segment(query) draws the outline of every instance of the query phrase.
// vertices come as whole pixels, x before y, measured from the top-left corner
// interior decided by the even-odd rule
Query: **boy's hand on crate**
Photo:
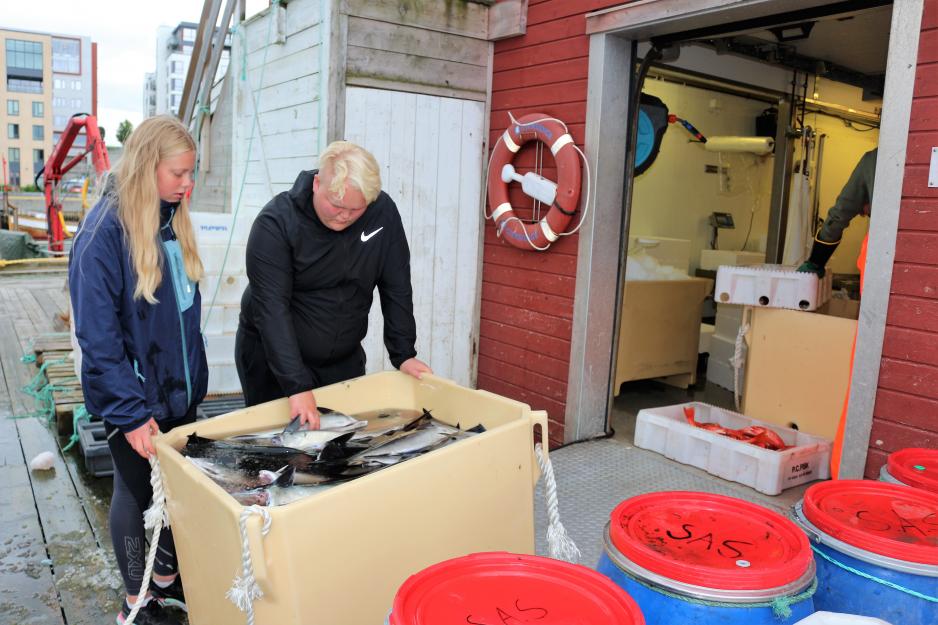
[[[155,420],[152,418],[143,425],[129,432],[125,432],[124,435],[131,447],[141,456],[146,459],[155,454],[155,449],[152,442],[152,436],[159,433],[159,428]]]
[[[315,430],[320,428],[320,415],[315,398],[311,390],[289,396],[290,412],[291,417],[299,417],[299,425],[300,429],[306,428]]]
[[[431,368],[425,363],[415,358],[410,358],[402,363],[399,369],[402,372],[412,376],[417,379],[421,379],[424,373],[428,373],[432,374]]]

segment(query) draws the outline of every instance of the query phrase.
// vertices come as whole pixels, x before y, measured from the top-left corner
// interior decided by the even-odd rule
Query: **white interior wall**
[[[691,273],[698,267],[700,250],[709,248],[710,231],[708,216],[715,211],[733,213],[736,230],[720,230],[719,249],[742,250],[751,214],[754,226],[744,249],[764,251],[774,158],[742,154],[719,155],[691,142],[691,135],[674,123],[665,134],[657,160],[646,172],[636,178],[630,230],[631,235],[671,237],[691,240]],[[705,136],[754,134],[754,118],[769,105],[764,102],[651,78],[645,82],[644,91],[663,100],[671,112],[693,123]],[[876,147],[879,130],[864,132],[847,127],[839,117],[809,112],[804,122],[827,136],[821,169],[819,213],[824,218],[862,154]],[[856,258],[869,222],[865,217],[854,220],[829,265],[836,273],[857,273]],[[875,112],[882,102],[862,101],[859,89],[821,79],[816,86],[821,101],[869,112]],[[720,175],[704,173],[705,165],[728,166],[729,187],[720,188]],[[711,67],[710,74],[719,74],[718,68]],[[768,73],[782,71],[769,66]],[[813,93],[814,79],[809,84]]]
[[[713,211],[733,213],[736,230],[721,230],[718,245],[720,249],[742,250],[750,220],[755,220],[745,249],[756,250],[763,246],[767,227],[773,163],[773,157],[744,154],[721,155],[705,151],[701,144],[692,142],[692,136],[679,124],[671,124],[664,136],[658,157],[648,170],[636,177],[630,227],[630,235],[667,237],[691,240],[690,269],[692,273],[699,265],[700,250],[708,248],[711,231],[708,220]],[[768,106],[763,102],[648,78],[643,91],[661,99],[672,113],[691,122],[706,136],[729,135],[754,135],[755,118]],[[705,173],[705,165],[719,165],[728,166],[729,185],[721,191],[719,174]]]

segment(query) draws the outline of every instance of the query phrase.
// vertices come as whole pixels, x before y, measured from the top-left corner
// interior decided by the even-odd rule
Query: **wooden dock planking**
[[[43,451],[53,451],[55,455],[55,472],[35,472],[31,474],[32,490],[46,543],[46,548],[53,563],[55,586],[61,598],[63,611],[69,625],[96,625],[113,619],[113,606],[119,605],[121,583],[113,570],[113,557],[110,550],[100,548],[94,530],[85,512],[67,466],[58,449],[58,443],[44,423],[32,418],[17,421],[17,425],[24,456],[30,458]]]
[[[64,328],[56,323],[56,314],[65,308],[64,273],[35,276],[0,276],[0,427],[0,491],[3,501],[17,503],[0,507],[0,622],[35,625],[78,625],[111,622],[123,590],[111,548],[107,525],[107,501],[110,495],[110,480],[97,480],[85,474],[77,448],[63,455],[60,442],[47,425],[35,417],[11,419],[10,415],[25,415],[35,410],[34,401],[19,390],[38,372],[37,365],[21,363],[20,358],[37,336],[46,356],[58,360],[71,350],[67,335],[47,336]],[[67,388],[57,394],[63,399],[79,399],[80,388],[70,361],[46,367],[54,383]],[[30,472],[27,462],[41,451],[52,451],[56,459],[54,472]]]

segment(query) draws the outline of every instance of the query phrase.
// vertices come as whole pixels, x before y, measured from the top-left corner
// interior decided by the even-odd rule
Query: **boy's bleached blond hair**
[[[376,159],[370,152],[358,145],[347,141],[334,141],[328,145],[324,152],[319,156],[319,165],[320,171],[331,172],[332,176],[328,191],[333,195],[341,200],[344,196],[347,181],[360,190],[368,204],[374,202],[381,190],[381,179],[379,166]]]

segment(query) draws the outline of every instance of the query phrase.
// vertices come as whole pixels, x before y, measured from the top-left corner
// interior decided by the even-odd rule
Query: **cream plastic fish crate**
[[[830,473],[831,440],[754,419],[737,413],[698,402],[642,410],[638,413],[634,446],[656,452],[679,462],[697,467],[727,480],[744,484],[768,495],[777,495],[785,489],[819,479],[829,479]],[[764,426],[776,432],[790,448],[782,451],[769,450],[694,426],[687,422],[683,411],[686,406],[694,407],[696,422],[701,423],[716,423],[729,429],[738,429],[750,426]]]
[[[720,266],[717,273],[714,296],[717,303],[813,311],[825,303],[831,296],[832,272],[827,272],[824,278],[819,279],[815,273],[799,272],[791,267],[767,264],[754,266]]]
[[[270,532],[262,538],[260,517],[252,516],[246,524],[255,576],[265,596],[254,602],[256,624],[287,623],[294,625],[358,625],[384,622],[397,589],[409,576],[437,562],[475,552],[502,551],[531,554],[534,549],[533,494],[539,472],[533,448],[535,425],[539,425],[546,450],[547,415],[518,402],[428,375],[420,381],[398,372],[382,372],[316,390],[319,403],[350,414],[382,409],[429,409],[438,420],[467,427],[483,424],[485,432],[285,506],[270,508]],[[190,433],[216,438],[279,427],[290,421],[288,402],[283,399],[175,429],[156,441],[167,497],[167,503],[192,625],[243,624],[246,616],[224,596],[242,570],[239,520],[243,507],[178,453]]]

